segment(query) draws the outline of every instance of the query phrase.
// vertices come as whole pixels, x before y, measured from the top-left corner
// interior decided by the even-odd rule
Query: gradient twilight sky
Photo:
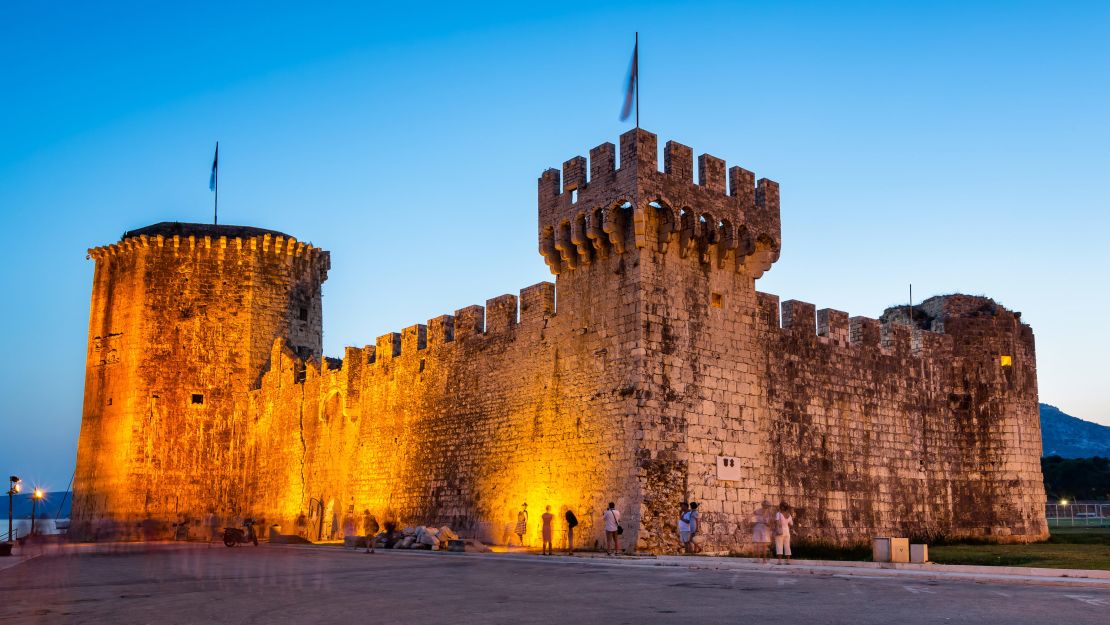
[[[0,469],[60,490],[70,482],[80,421],[91,275],[86,248],[113,242],[126,230],[165,220],[208,221],[213,207],[207,184],[214,141],[221,142],[221,222],[278,229],[332,251],[333,269],[325,288],[325,352],[339,356],[344,345],[372,344],[377,336],[551,277],[536,249],[536,180],[541,172],[628,129],[617,118],[635,29],[641,34],[642,125],[653,132],[753,170],[782,183],[783,257],[757,285],[758,289],[870,317],[905,299],[910,281],[916,298],[956,291],[989,295],[1023,314],[1037,334],[1041,400],[1081,417],[1110,425],[1110,293],[1108,289],[1110,209],[1110,5],[1104,2],[754,3],[571,2],[382,6],[268,2],[82,3],[6,2],[0,10],[0,269],[9,296],[5,308],[6,356],[0,365]]]

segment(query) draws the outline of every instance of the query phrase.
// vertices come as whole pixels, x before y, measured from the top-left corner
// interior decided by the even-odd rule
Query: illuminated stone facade
[[[96,249],[84,414],[75,487],[74,532],[86,536],[130,535],[138,523],[154,534],[183,519],[198,527],[207,515],[256,517],[316,540],[360,531],[368,514],[406,524],[446,524],[487,541],[507,543],[521,503],[528,502],[532,521],[526,542],[538,542],[539,516],[549,504],[559,519],[569,506],[583,522],[577,542],[588,547],[600,538],[600,512],[611,499],[624,514],[625,540],[643,551],[674,551],[678,503],[687,499],[701,502],[707,551],[741,548],[751,539],[750,516],[763,498],[796,505],[798,538],[843,543],[866,541],[873,535],[982,536],[1003,541],[1045,538],[1033,334],[1015,314],[982,297],[933,297],[912,310],[890,308],[879,321],[756,292],[754,282],[779,258],[779,186],[708,155],[699,156],[696,185],[691,148],[669,141],[660,172],[656,136],[638,129],[621,136],[620,148],[606,143],[539,179],[539,250],[558,283],[541,283],[378,338],[373,346],[347,349],[342,360],[321,358],[321,285],[329,268],[328,254],[278,233],[223,226],[161,224],[129,234],[118,244]]]

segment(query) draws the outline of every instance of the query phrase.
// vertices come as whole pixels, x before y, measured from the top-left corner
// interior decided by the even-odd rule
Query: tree
[[[1046,494],[1049,501],[1065,500],[1110,500],[1110,459],[1097,456],[1086,458],[1077,458],[1067,459],[1057,455],[1042,458],[1041,462]]]

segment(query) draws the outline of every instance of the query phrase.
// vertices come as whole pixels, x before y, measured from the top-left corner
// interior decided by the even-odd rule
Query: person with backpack
[[[699,503],[692,501],[689,505],[690,509],[686,516],[689,527],[689,539],[687,543],[687,553],[692,554],[697,553],[699,549],[696,543],[696,537],[700,529],[700,514],[698,510]]]
[[[609,502],[608,507],[603,513],[604,528],[606,536],[606,546],[608,555],[616,555],[620,553],[619,535],[623,533],[623,529],[620,524],[621,515],[615,508],[615,502]]]
[[[368,512],[364,520],[364,530],[366,534],[366,553],[375,553],[374,543],[380,527],[376,517]]]
[[[677,527],[680,543],[680,551],[686,552],[688,548],[687,545],[690,539],[690,527],[688,518],[689,512],[689,502],[683,501],[680,505],[680,513],[678,518]]]
[[[574,530],[577,526],[579,522],[576,516],[572,510],[568,508],[565,514],[565,519],[567,526],[567,541],[568,555],[573,555],[574,551]]]

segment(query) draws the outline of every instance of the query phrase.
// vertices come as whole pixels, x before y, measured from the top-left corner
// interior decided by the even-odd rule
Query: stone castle
[[[250,516],[318,541],[360,532],[369,515],[407,525],[446,525],[487,542],[507,543],[522,502],[533,512],[527,542],[538,543],[539,515],[549,504],[559,520],[568,507],[581,519],[577,543],[588,547],[601,537],[601,511],[610,500],[623,512],[626,543],[646,552],[675,551],[677,509],[685,499],[701,502],[706,551],[742,548],[751,538],[750,516],[764,499],[795,504],[797,538],[841,544],[860,543],[875,535],[982,537],[1005,542],[1046,538],[1034,336],[1017,314],[984,297],[945,295],[871,319],[759,292],[754,283],[780,256],[779,185],[712,156],[698,156],[696,183],[692,148],[670,141],[659,171],[657,136],[639,129],[622,134],[619,148],[607,142],[542,174],[538,183],[539,251],[556,278],[379,337],[372,346],[346,348],[342,360],[323,357],[321,287],[330,268],[329,253],[281,233],[245,227],[163,223],[127,233],[118,243],[89,250],[95,260],[82,428],[77,461],[73,533],[88,537],[122,536],[139,526],[166,532],[172,523]]]

